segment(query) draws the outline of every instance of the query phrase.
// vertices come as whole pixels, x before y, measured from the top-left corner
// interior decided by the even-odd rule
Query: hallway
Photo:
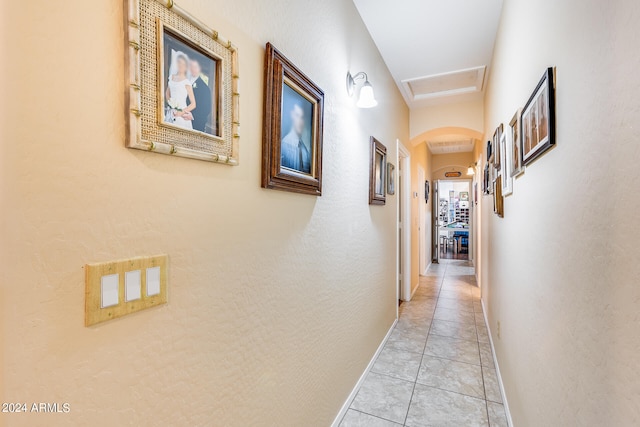
[[[480,289],[476,286],[472,268],[467,261],[443,260],[442,264],[430,266],[427,276],[421,277],[419,287],[411,301],[401,305],[398,323],[350,406],[340,427],[366,426],[370,427],[419,426],[482,426],[501,427],[507,424],[487,330],[480,301]]]

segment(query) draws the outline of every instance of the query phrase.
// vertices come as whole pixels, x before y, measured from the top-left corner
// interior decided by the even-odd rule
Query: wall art
[[[369,192],[369,205],[384,205],[386,202],[386,198],[384,185],[385,181],[386,157],[386,147],[379,141],[373,137],[371,137],[370,142],[371,147],[370,156],[370,169]]]
[[[513,190],[512,163],[512,145],[510,141],[511,134],[509,132],[501,133],[500,141],[501,167],[501,192],[503,196],[508,196],[512,194]]]
[[[125,77],[126,146],[130,148],[233,165],[238,165],[239,137],[239,87],[238,52],[232,42],[226,39],[181,8],[174,1],[142,0],[125,0],[126,25],[125,40],[126,44]]]
[[[262,187],[319,196],[322,192],[322,153],[324,92],[309,78],[271,44],[266,44],[265,69]]]
[[[521,119],[521,143],[522,161],[523,165],[528,165],[539,157],[555,144],[555,102],[554,69],[549,67],[545,72],[543,76],[523,109]]]
[[[510,139],[511,151],[510,155],[511,171],[512,171],[511,176],[515,178],[524,172],[524,166],[522,165],[521,138],[521,133],[520,118],[523,111],[519,109],[510,121]]]
[[[387,194],[392,195],[396,194],[395,193],[395,167],[393,164],[389,163],[387,165]]]

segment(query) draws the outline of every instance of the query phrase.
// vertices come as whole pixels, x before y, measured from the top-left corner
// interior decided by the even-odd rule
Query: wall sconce
[[[478,164],[476,163],[472,165],[469,165],[467,172],[468,177],[469,176],[471,176],[475,175],[475,166]]]
[[[357,80],[365,79],[365,81],[360,91],[359,97],[356,105],[360,108],[371,108],[377,106],[378,104],[375,98],[372,85],[369,83],[367,74],[364,72],[360,72],[352,76],[350,72],[348,72],[346,78],[346,83],[348,95],[353,96],[355,89]]]

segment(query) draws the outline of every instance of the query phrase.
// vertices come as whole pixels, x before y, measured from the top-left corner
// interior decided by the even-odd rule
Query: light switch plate
[[[167,303],[168,256],[163,254],[158,256],[142,257],[125,260],[85,265],[85,326],[89,326],[145,309]],[[147,278],[149,278],[152,292],[148,292]],[[105,302],[109,304],[115,302],[115,305],[106,305]],[[102,285],[106,281],[106,288]]]
[[[146,290],[147,296],[152,296],[160,294],[161,287],[160,282],[161,271],[159,267],[146,268]]]
[[[127,271],[125,274],[125,302],[141,299],[141,270],[134,270],[132,271]]]
[[[119,302],[119,274],[114,274],[106,275],[101,277],[101,308],[104,308],[117,305]]]

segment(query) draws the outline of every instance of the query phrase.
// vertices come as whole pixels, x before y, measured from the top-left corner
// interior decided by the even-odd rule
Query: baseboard
[[[482,303],[484,321],[486,326],[488,330],[488,334],[494,362],[496,369],[497,377],[502,397],[507,420],[509,427],[513,427],[513,423],[508,404],[504,387],[497,358],[490,328],[487,316],[487,311],[485,306],[484,299],[481,299],[481,305]]]
[[[432,264],[432,260],[431,262],[429,262],[425,269],[420,275],[422,276],[426,276],[427,273],[429,269]]]
[[[412,299],[413,299],[413,297],[417,291],[419,287],[419,282],[415,287],[414,286],[410,296],[409,301]]]
[[[340,423],[344,417],[364,380],[372,368],[378,356],[384,347],[395,326],[397,322],[397,318],[391,326],[363,373],[360,377],[331,425],[331,427],[338,427]]]

